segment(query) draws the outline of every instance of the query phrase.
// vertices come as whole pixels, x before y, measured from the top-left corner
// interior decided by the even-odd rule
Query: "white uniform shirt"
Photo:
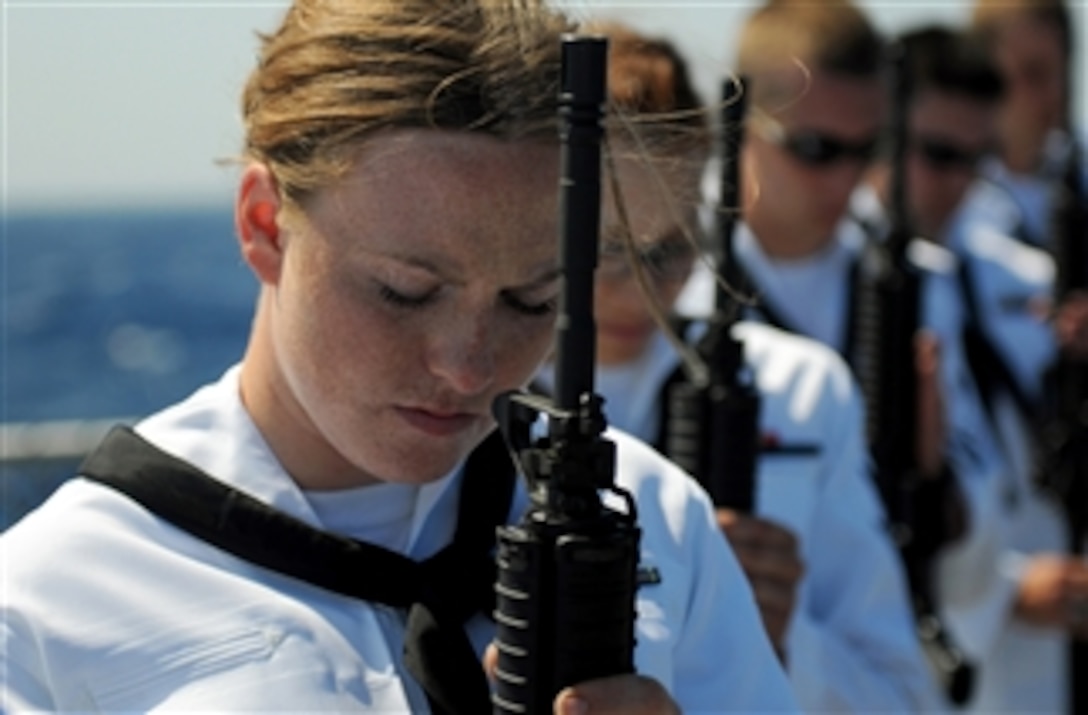
[[[0,709],[6,713],[37,711],[146,712],[419,712],[425,709],[419,690],[402,670],[403,617],[392,609],[344,597],[239,560],[174,528],[107,487],[76,478],[0,537],[4,585],[0,594]],[[687,713],[795,711],[788,682],[766,638],[747,581],[717,529],[706,495],[684,475],[645,445],[616,432],[618,482],[637,495],[640,511],[642,565],[658,569],[663,581],[638,590],[637,670],[661,681]],[[255,497],[313,525],[322,526],[306,498],[281,467],[253,425],[238,396],[238,369],[231,369],[223,379],[138,425],[137,431],[150,441]],[[460,469],[418,490],[408,532],[408,554],[425,559],[450,541],[454,528]],[[494,633],[491,622],[478,615],[469,625],[469,634],[480,653]],[[519,492],[515,514],[525,507],[524,492]]]
[[[815,445],[815,453],[764,453],[757,462],[756,513],[791,530],[797,537],[805,567],[795,612],[787,634],[788,671],[802,708],[807,712],[931,712],[942,704],[929,676],[915,634],[901,563],[888,537],[882,508],[871,483],[863,429],[863,409],[846,364],[819,343],[750,321],[735,326],[733,335],[744,341],[746,361],[752,367],[761,399],[760,430],[785,445]],[[662,384],[680,363],[676,351],[660,331],[638,361],[622,368],[598,367],[598,385],[609,420],[649,442],[656,440],[660,418],[659,396]],[[545,370],[537,378],[547,388],[553,380]]]
[[[914,241],[907,257],[923,271],[921,323],[940,343],[940,380],[946,411],[948,459],[965,496],[968,513],[968,531],[964,538],[942,550],[935,564],[935,586],[938,604],[958,644],[970,655],[977,658],[988,652],[1005,621],[1016,584],[995,567],[1001,550],[1002,531],[997,522],[1003,517],[1002,486],[1008,476],[966,362],[962,345],[963,311],[955,276],[955,259],[950,253],[928,242]],[[848,256],[856,255],[863,245],[863,236],[856,222],[846,220],[840,226],[830,247],[813,257],[809,270],[821,272],[820,290],[808,295],[780,289],[792,265],[780,274],[778,262],[766,255],[746,224],[736,226],[735,255],[772,307],[791,323],[790,327],[808,335],[809,314],[826,310],[824,290],[842,310],[825,329],[825,335],[844,336],[849,315],[847,299],[833,297],[849,284]],[[691,290],[683,299],[690,310],[701,304],[704,314],[713,299],[705,290],[700,298]],[[827,322],[817,316],[817,325]]]
[[[973,187],[943,237],[944,244],[955,253],[971,277],[979,326],[1008,368],[1021,393],[1031,401],[1040,398],[1042,374],[1056,357],[1057,345],[1044,311],[1049,305],[1056,270],[1049,254],[1010,236],[1002,227],[1008,226],[1008,196],[985,180]],[[981,666],[977,691],[967,710],[984,714],[998,710],[1056,714],[1066,712],[1068,691],[1067,653],[1068,641],[1061,632],[1010,619]],[[1010,393],[999,386],[991,397],[993,418],[1014,477],[1010,486],[1011,514],[1005,522],[1007,552],[1002,558],[1002,568],[1011,575],[1020,573],[1027,557],[1033,553],[1064,553],[1068,547],[1068,526],[1061,510],[1033,486],[1035,463],[1033,426]]]
[[[984,330],[1005,359],[1020,389],[1032,400],[1041,397],[1043,371],[1056,359],[1057,347],[1052,329],[1047,320],[1056,272],[1053,259],[1046,251],[1027,245],[1013,237],[1007,227],[1008,199],[1005,193],[988,182],[981,181],[976,183],[951,221],[942,242],[969,271],[975,286],[979,317]]]

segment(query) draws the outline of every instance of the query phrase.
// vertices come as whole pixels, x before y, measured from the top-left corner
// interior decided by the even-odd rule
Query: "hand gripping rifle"
[[[540,715],[552,712],[553,700],[562,688],[590,679],[633,672],[636,575],[640,536],[633,497],[614,484],[615,444],[601,436],[606,427],[601,398],[594,393],[595,327],[593,316],[593,285],[599,241],[601,109],[605,96],[607,41],[601,38],[568,36],[563,40],[561,104],[561,219],[560,258],[564,281],[557,324],[556,383],[555,399],[515,391],[497,398],[494,412],[509,446],[529,483],[530,509],[518,524],[498,529],[497,636],[498,661],[493,702],[496,714],[526,713]],[[626,504],[623,512],[610,509],[601,502],[600,491],[614,491]],[[543,415],[547,416],[547,436],[534,438],[531,427]]]
[[[869,240],[862,256],[855,308],[855,320],[858,353],[852,360],[867,403],[867,432],[876,470],[876,482],[905,568],[919,638],[932,669],[950,700],[960,706],[970,697],[974,682],[974,670],[955,643],[936,612],[931,582],[931,562],[937,551],[950,539],[944,524],[944,505],[954,477],[946,471],[940,478],[922,478],[917,462],[918,388],[914,341],[920,322],[921,274],[908,257],[908,247],[913,238],[906,195],[905,166],[910,86],[903,46],[891,47],[893,88],[890,140],[892,174],[888,209],[890,228],[884,240]]]
[[[715,310],[695,351],[703,363],[704,373],[671,382],[667,389],[667,423],[665,427],[665,454],[699,480],[716,505],[749,514],[754,507],[756,461],[758,453],[760,398],[744,360],[744,344],[732,336],[731,331],[739,316],[739,307],[735,299],[720,282],[716,289]],[[722,165],[719,210],[716,218],[719,241],[716,263],[725,278],[736,285],[740,274],[736,271],[732,243],[741,198],[739,163],[747,96],[743,79],[727,80],[724,85],[720,145]],[[735,140],[730,141],[728,133],[736,131]]]
[[[1069,523],[1069,552],[1075,555],[1084,555],[1084,538],[1088,533],[1088,363],[1065,354],[1060,354],[1045,376],[1044,402],[1039,443],[1039,477],[1043,487],[1058,497]],[[1055,306],[1074,292],[1088,290],[1088,202],[1082,180],[1083,147],[1071,135],[1069,151],[1061,182],[1056,188],[1051,228],[1057,275],[1054,291]],[[1072,639],[1070,655],[1071,712],[1084,712],[1088,707],[1088,644]]]

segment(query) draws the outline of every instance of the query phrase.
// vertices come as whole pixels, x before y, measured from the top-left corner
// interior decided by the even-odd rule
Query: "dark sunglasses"
[[[988,154],[988,150],[970,149],[961,147],[945,140],[934,137],[918,136],[911,139],[911,145],[915,152],[935,169],[946,170],[958,169],[968,171],[974,171],[982,159]]]
[[[775,120],[765,118],[755,124],[764,139],[779,147],[795,160],[810,167],[828,167],[846,161],[862,164],[869,164],[876,154],[879,144],[879,136],[856,142],[847,141],[815,130],[803,130],[788,132]]]
[[[687,279],[696,250],[687,239],[679,236],[662,240],[646,246],[637,248],[637,257],[642,267],[652,278],[661,282],[673,282]],[[601,277],[612,279],[626,277],[631,268],[628,261],[627,250],[623,242],[611,240],[601,241],[598,271]]]

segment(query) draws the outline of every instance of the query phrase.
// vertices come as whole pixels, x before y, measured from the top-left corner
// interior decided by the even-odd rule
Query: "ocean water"
[[[214,379],[243,355],[257,283],[241,260],[234,237],[230,206],[216,208],[35,213],[16,213],[3,216],[0,238],[0,422],[6,428],[0,463],[0,531],[43,498],[73,470],[79,459],[8,459],[20,450],[12,426],[87,420],[131,420],[179,400],[201,384]]]

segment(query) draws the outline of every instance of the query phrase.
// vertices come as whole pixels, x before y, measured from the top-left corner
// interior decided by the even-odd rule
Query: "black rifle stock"
[[[695,347],[707,370],[698,384],[690,379],[673,381],[667,389],[668,422],[665,426],[665,454],[701,482],[716,505],[749,514],[754,509],[756,460],[758,455],[760,399],[750,371],[745,364],[743,343],[732,336],[731,331],[739,316],[739,305],[719,282],[716,290],[715,309],[704,335]],[[724,278],[736,286],[740,272],[735,270],[732,241],[741,201],[739,164],[747,97],[744,80],[740,78],[724,82],[720,143],[722,167],[720,197],[716,220],[718,239],[716,263]],[[730,141],[730,132],[735,132],[735,141]]]
[[[1039,446],[1039,477],[1043,486],[1057,497],[1068,519],[1070,553],[1079,556],[1084,554],[1084,541],[1088,531],[1088,362],[1062,353],[1046,373]],[[1088,291],[1088,202],[1082,180],[1083,147],[1071,135],[1069,151],[1061,182],[1057,185],[1050,229],[1057,273],[1054,289],[1055,306],[1076,292]],[[1070,649],[1071,713],[1082,713],[1088,709],[1088,646],[1074,639]]]
[[[493,701],[495,714],[551,714],[554,699],[562,688],[590,679],[633,672],[636,575],[640,540],[633,497],[614,484],[615,444],[601,436],[606,427],[601,398],[594,393],[595,327],[593,316],[593,284],[599,240],[602,107],[605,97],[607,41],[601,37],[564,37],[561,106],[561,218],[560,259],[564,282],[557,325],[556,388],[555,400],[518,391],[497,398],[494,412],[509,446],[529,483],[530,508],[518,524],[498,529],[497,636],[498,661]],[[601,502],[600,491],[613,491],[625,501],[625,511],[612,510]],[[548,435],[535,438],[531,428],[541,415],[548,416]]]
[[[896,45],[891,50],[893,89],[890,141],[891,177],[888,202],[889,232],[882,240],[870,240],[863,255],[856,298],[855,317],[859,353],[853,361],[867,404],[867,432],[876,470],[876,482],[906,571],[918,635],[931,667],[952,703],[966,703],[974,687],[974,669],[955,643],[937,613],[931,583],[932,557],[948,539],[944,525],[944,503],[952,477],[947,473],[940,478],[922,478],[917,461],[918,412],[917,407],[918,386],[914,341],[920,322],[922,276],[907,254],[913,237],[906,194],[905,161],[910,90],[903,47]]]
[[[1060,498],[1069,518],[1073,553],[1082,553],[1085,533],[1088,528],[1088,419],[1088,363],[1061,354],[1046,374],[1046,395],[1041,443],[1043,462],[1041,476],[1047,486]],[[1056,305],[1076,292],[1088,290],[1088,210],[1081,179],[1083,157],[1079,145],[1075,143],[1071,147],[1062,179],[1056,190],[1051,228],[1057,273],[1054,295]]]

